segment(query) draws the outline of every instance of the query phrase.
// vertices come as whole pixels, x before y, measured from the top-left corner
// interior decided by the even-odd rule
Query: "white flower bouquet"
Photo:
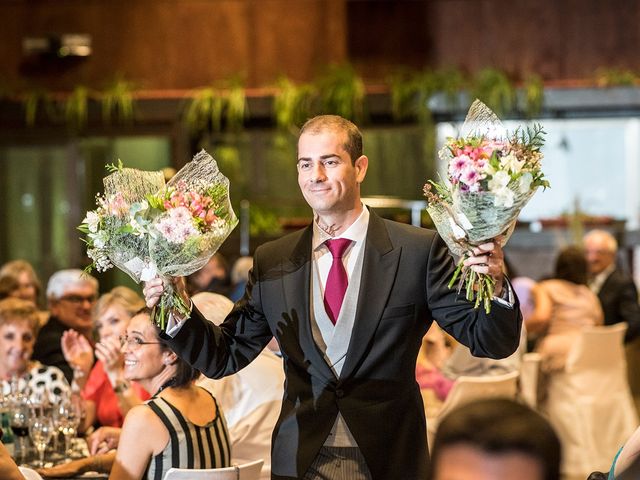
[[[504,236],[502,242],[503,246],[513,231],[519,213],[540,186],[544,188],[550,186],[541,169],[542,148],[545,133],[541,125],[537,124],[508,133],[496,115],[481,101],[477,100],[471,105],[459,138],[449,138],[439,153],[441,159],[447,162],[447,179],[438,183],[431,181],[425,185],[424,191],[428,204],[427,209],[438,231],[454,255],[461,257],[456,270],[449,284],[451,289],[459,278],[458,291],[465,289],[466,299],[474,301],[477,309],[482,303],[486,312],[490,311],[494,285],[492,277],[463,268],[463,262],[469,256],[472,247],[486,242],[498,236]]]
[[[126,273],[137,282],[149,280],[157,276],[168,277],[188,275],[202,268],[223,243],[238,222],[230,203],[228,179],[219,171],[215,160],[203,150],[199,153],[166,184],[162,172],[148,172],[123,167],[121,162],[116,166],[108,166],[112,173],[104,179],[105,193],[97,196],[97,209],[88,212],[79,229],[86,234],[87,254],[94,261],[86,269],[103,271],[115,266]],[[154,322],[164,330],[168,313],[173,309],[184,315],[189,311],[181,297],[171,290],[171,282],[166,282],[165,292],[152,315]]]

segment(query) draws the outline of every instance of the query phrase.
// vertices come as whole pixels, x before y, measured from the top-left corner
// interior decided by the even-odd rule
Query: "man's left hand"
[[[464,262],[464,266],[470,268],[477,273],[487,274],[491,276],[495,282],[494,287],[494,296],[500,296],[502,292],[504,276],[504,256],[501,244],[502,237],[498,237],[489,242],[472,248],[472,255],[467,258]]]

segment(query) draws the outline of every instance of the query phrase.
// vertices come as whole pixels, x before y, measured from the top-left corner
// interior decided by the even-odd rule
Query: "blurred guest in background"
[[[78,269],[59,270],[53,274],[49,280],[46,293],[51,314],[49,321],[42,327],[35,344],[33,357],[46,365],[52,365],[62,369],[69,384],[73,379],[73,368],[66,360],[63,353],[61,343],[63,334],[67,329],[72,329],[80,333],[92,343],[92,310],[98,294],[98,280]]]
[[[231,283],[229,269],[229,265],[226,258],[219,252],[212,256],[208,263],[198,271],[187,277],[187,285],[188,291],[192,294],[205,291],[209,292],[218,293],[228,297],[231,289]]]
[[[254,361],[235,374],[215,380],[202,376],[197,384],[209,390],[218,401],[225,415],[232,443],[232,459],[239,464],[261,459],[265,460],[260,479],[271,479],[271,437],[280,412],[280,406],[284,391],[284,373],[282,360],[266,347]],[[221,324],[233,307],[233,302],[221,295],[203,291],[191,298],[199,310],[208,320],[217,325]]]
[[[450,349],[447,345],[445,335],[436,323],[433,323],[422,339],[422,344],[418,354],[416,365],[416,379],[421,390],[427,411],[427,418],[435,417],[440,409],[453,384],[453,380],[449,379],[443,375],[441,370],[443,365],[450,354]]]
[[[20,471],[18,467],[1,441],[0,443],[0,478],[4,480],[24,480],[25,478]]]
[[[204,389],[194,385],[200,373],[178,357],[159,337],[159,329],[151,322],[149,310],[136,315],[131,319],[122,342],[125,362],[125,378],[130,381],[138,381],[147,391],[155,392],[152,398],[144,404],[133,407],[126,416],[119,439],[117,451],[93,456],[39,471],[43,476],[50,477],[73,476],[87,471],[110,472],[110,478],[119,479],[163,478],[170,467],[200,469],[226,467],[230,465],[231,449],[229,437],[222,412],[213,396]]]
[[[247,282],[249,277],[249,273],[253,265],[253,258],[249,256],[244,256],[239,258],[235,261],[231,270],[231,282],[232,286],[228,297],[234,302],[235,302],[241,299],[244,293]]]
[[[560,476],[561,444],[551,425],[540,415],[528,407],[507,399],[488,399],[474,402],[457,408],[444,418],[437,431],[431,455],[431,480],[559,480]]]
[[[616,258],[618,246],[615,238],[609,232],[602,230],[592,230],[585,235],[584,242],[585,253],[589,271],[589,286],[594,293],[598,295],[604,314],[604,324],[609,325],[621,322],[626,322],[628,327],[624,341],[629,341],[640,335],[640,307],[638,303],[638,296],[636,287],[632,277],[616,266]]]
[[[23,260],[16,260],[5,263],[0,270],[0,299],[11,297],[15,297],[30,301],[39,307],[39,297],[41,288],[41,284],[32,266],[27,262]],[[39,319],[42,326],[48,319],[48,313],[44,311],[39,311]]]
[[[93,348],[85,337],[74,330],[65,331],[62,338],[62,349],[66,360],[73,367],[74,381],[81,390],[81,394],[85,402],[86,416],[83,430],[96,423],[104,426],[121,427],[126,413],[134,406],[149,398],[149,394],[138,383],[125,380],[123,374],[123,360],[120,339],[125,333],[131,317],[144,307],[144,300],[128,287],[118,286],[100,297],[95,306],[93,313],[99,341],[95,349],[95,355],[98,360],[94,366]]]
[[[32,360],[33,349],[39,326],[39,322],[36,307],[32,302],[16,298],[7,298],[0,301],[0,378],[4,395],[9,394],[14,387],[23,392],[27,391],[49,401],[57,401],[60,397],[69,393],[70,389],[62,371],[58,368],[44,365],[37,361]]]
[[[542,356],[542,369],[547,372],[561,369],[565,366],[566,357],[574,341],[584,326],[603,325],[603,313],[598,298],[587,286],[587,265],[583,249],[575,247],[568,247],[561,251],[556,260],[554,278],[540,282],[533,288],[533,293],[535,308],[526,320],[526,330],[541,335],[535,348]]]

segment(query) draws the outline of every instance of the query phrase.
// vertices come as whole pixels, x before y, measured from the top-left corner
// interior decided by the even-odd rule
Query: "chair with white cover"
[[[192,469],[170,468],[164,478],[164,480],[258,480],[264,461],[262,459],[239,465],[229,467],[213,469]]]
[[[22,474],[26,480],[43,480],[43,477],[38,473],[34,470],[30,468],[20,466],[19,469]]]
[[[540,369],[542,358],[540,354],[536,352],[528,352],[523,355],[520,368],[519,387],[519,399],[525,404],[533,409],[537,409],[538,405],[538,401],[540,380]]]
[[[476,400],[490,398],[506,398],[515,399],[517,394],[517,381],[519,376],[519,372],[515,371],[504,374],[485,376],[461,376],[456,379],[440,410],[435,418],[427,418],[427,427],[428,445],[432,445],[439,422],[451,411],[462,405]]]
[[[563,457],[562,474],[568,477],[585,477],[594,470],[607,471],[617,451],[632,434],[639,423],[627,379],[627,367],[623,341],[627,326],[623,322],[612,326],[585,327],[569,351],[564,369],[548,375],[546,398],[541,404],[541,410],[546,414],[559,436],[563,447]]]

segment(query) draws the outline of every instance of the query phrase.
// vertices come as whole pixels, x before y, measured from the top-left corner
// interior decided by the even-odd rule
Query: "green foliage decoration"
[[[282,131],[292,130],[301,124],[305,119],[309,117],[311,112],[313,99],[317,94],[317,90],[312,84],[302,84],[298,85],[286,77],[282,76],[276,81],[277,92],[274,97],[273,107],[273,111],[277,127]]]
[[[531,118],[537,115],[541,112],[544,100],[544,84],[541,77],[536,74],[530,74],[526,76],[523,85],[525,100],[525,113],[528,118]]]
[[[627,69],[611,68],[601,68],[596,71],[596,82],[599,87],[630,86],[636,85],[640,79],[633,71]]]
[[[121,78],[117,78],[101,93],[102,118],[105,125],[109,125],[114,117],[118,119],[121,123],[128,124],[132,123],[134,116],[133,84]]]
[[[89,90],[86,86],[78,85],[69,96],[64,103],[64,115],[67,126],[71,131],[80,131],[87,125],[88,117],[88,112]]]
[[[495,112],[499,116],[512,110],[515,104],[515,90],[507,75],[503,72],[494,68],[486,68],[479,71],[473,79],[472,92],[472,98],[477,98],[481,100]]]
[[[365,116],[364,107],[365,87],[362,79],[351,65],[344,64],[330,66],[323,75],[322,74],[316,82],[318,89],[323,112],[337,114],[358,123],[362,122]]]

